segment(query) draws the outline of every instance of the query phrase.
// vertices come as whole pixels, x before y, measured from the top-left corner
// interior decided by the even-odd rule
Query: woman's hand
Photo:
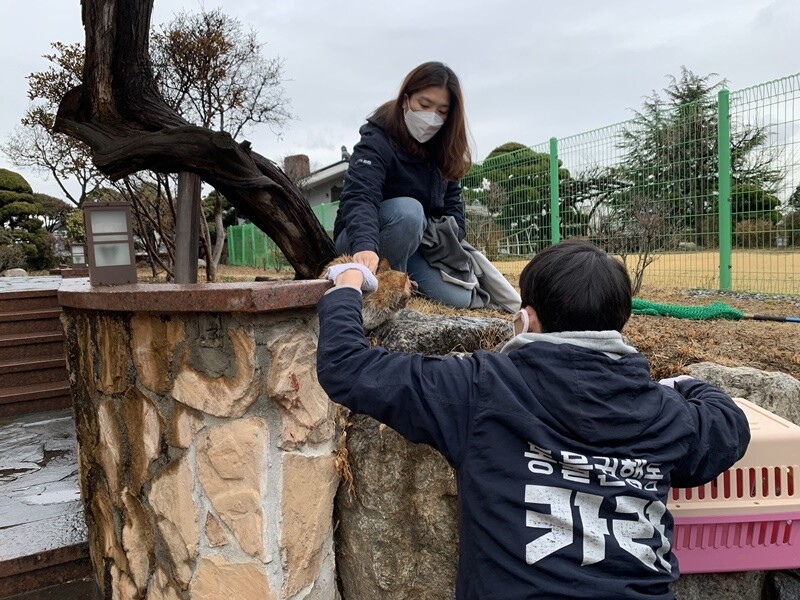
[[[372,251],[366,250],[355,253],[353,256],[353,261],[359,263],[364,264],[372,273],[376,272],[379,262],[378,254]]]

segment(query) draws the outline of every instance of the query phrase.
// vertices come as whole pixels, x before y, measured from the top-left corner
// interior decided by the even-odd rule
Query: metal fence
[[[623,259],[637,286],[720,289],[800,294],[800,78],[799,74],[738,91],[726,90],[669,108],[652,101],[637,117],[621,123],[532,146],[508,145],[473,167],[461,183],[469,241],[488,256],[507,277],[515,278],[533,254],[563,238],[578,237],[590,240]],[[252,226],[229,227],[229,263],[267,268],[289,266],[274,243]],[[327,232],[332,233],[338,202],[312,208]]]
[[[288,265],[274,242],[262,231],[253,224],[244,224],[242,225],[230,226],[226,229],[228,252],[228,264],[236,266],[244,266],[267,269],[276,269]]]
[[[226,228],[228,251],[228,264],[236,266],[246,266],[258,268],[278,270],[291,267],[276,244],[262,231],[252,224],[243,224]],[[338,206],[338,202],[322,204],[311,208],[326,231],[332,236]]]
[[[532,254],[567,237],[582,237],[623,258],[636,283],[664,287],[696,287],[800,294],[800,151],[800,74],[736,92],[720,90],[717,95],[665,108],[655,103],[629,121],[530,147],[507,147],[475,166],[462,181],[469,240],[491,258],[506,275],[516,276]]]

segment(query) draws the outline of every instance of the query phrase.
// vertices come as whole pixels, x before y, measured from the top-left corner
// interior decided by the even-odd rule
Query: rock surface
[[[411,444],[389,428],[383,428],[370,417],[354,414],[348,432],[348,449],[353,477],[353,496],[343,484],[337,495],[335,520],[338,524],[336,539],[337,563],[344,598],[348,600],[364,600],[376,598],[411,599],[448,599],[454,596],[458,541],[456,511],[456,491],[454,473],[442,456],[428,446]]]
[[[442,355],[454,352],[472,352],[480,348],[493,348],[501,341],[510,337],[512,333],[511,321],[494,318],[476,318],[437,316],[433,318],[429,315],[424,315],[416,311],[404,309],[397,314],[396,318],[375,329],[371,336],[381,341],[381,345],[391,352],[423,352],[430,355]]]
[[[717,386],[733,397],[742,397],[800,426],[800,381],[785,373],[761,371],[750,367],[727,367],[708,362],[703,362],[686,367],[690,374]]]

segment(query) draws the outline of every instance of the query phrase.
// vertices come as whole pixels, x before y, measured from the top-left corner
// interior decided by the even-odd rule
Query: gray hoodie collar
[[[539,342],[546,342],[554,344],[569,344],[604,353],[612,359],[618,359],[625,355],[633,354],[638,352],[633,346],[629,345],[618,331],[575,331],[548,333],[524,333],[513,337],[498,351],[503,354],[508,353],[530,343]]]

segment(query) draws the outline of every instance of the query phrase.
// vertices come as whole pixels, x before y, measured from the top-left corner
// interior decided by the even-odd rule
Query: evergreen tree
[[[623,204],[634,195],[667,205],[670,217],[681,222],[683,227],[694,230],[699,244],[703,220],[718,212],[719,166],[717,92],[727,84],[725,80],[713,81],[715,74],[699,76],[682,66],[679,78],[671,76],[670,83],[663,91],[663,96],[653,92],[628,128],[623,132],[621,146],[628,151],[617,174],[630,183],[631,191],[614,196],[615,205]],[[767,132],[760,126],[731,123],[731,162],[733,187],[742,203],[760,213],[737,213],[740,218],[771,218],[775,207],[771,199],[783,174],[771,164],[772,157],[764,145],[768,137]],[[756,196],[762,200],[752,202]]]
[[[20,245],[25,253],[26,264],[30,269],[39,270],[50,268],[54,261],[51,236],[45,229],[43,221],[39,216],[45,211],[44,207],[37,203],[31,187],[21,174],[0,168],[0,224],[7,233],[6,244]]]
[[[494,149],[482,163],[473,167],[464,179],[465,200],[476,201],[486,206],[496,221],[500,223],[510,241],[512,253],[527,254],[542,248],[550,243],[550,157],[548,153],[537,152],[522,144],[515,142],[508,142]],[[585,218],[576,208],[571,196],[560,196],[562,235],[581,229],[585,226]],[[567,185],[570,179],[569,171],[561,167],[559,160],[559,185]]]

